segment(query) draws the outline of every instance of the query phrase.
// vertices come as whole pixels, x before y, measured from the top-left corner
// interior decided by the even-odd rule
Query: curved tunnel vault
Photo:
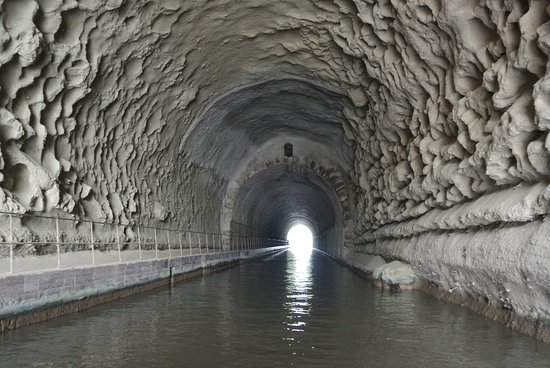
[[[345,104],[345,96],[303,79],[287,77],[288,78],[273,79],[229,90],[210,102],[190,128],[180,145],[180,152],[187,158],[202,167],[215,168],[219,175],[228,178],[238,175],[240,168],[251,160],[266,157],[266,152],[261,152],[263,147],[275,141],[277,145],[270,148],[269,156],[283,156],[284,142],[289,141],[294,143],[294,154],[329,159],[347,170],[351,168],[353,157],[352,143],[345,138],[342,125],[344,121],[342,110]]]

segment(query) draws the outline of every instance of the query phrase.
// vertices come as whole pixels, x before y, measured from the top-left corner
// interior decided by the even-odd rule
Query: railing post
[[[171,230],[167,229],[167,239],[169,250],[169,259],[173,258],[172,257],[171,247],[170,240],[170,231]]]
[[[57,268],[59,269],[61,268],[60,259],[60,242],[59,223],[59,219],[57,216],[55,220],[56,230],[56,243],[57,261]]]
[[[158,229],[154,228],[154,235],[155,249],[155,253],[157,261],[159,259],[158,254],[158,247],[157,234],[157,230]]]
[[[95,265],[95,248],[94,243],[93,226],[93,222],[90,222],[90,226],[91,244],[92,260],[92,264]]]
[[[10,273],[13,273],[14,271],[14,262],[13,258],[14,242],[13,223],[12,216],[13,215],[9,214],[9,221],[10,241]]]
[[[180,247],[180,256],[183,257],[183,248],[182,243],[181,230],[178,230],[179,243]]]
[[[199,254],[202,254],[201,242],[200,233],[197,233],[198,238]]]
[[[192,235],[190,231],[188,234],[189,247],[190,253],[190,255],[194,254],[192,252]]]
[[[205,234],[205,238],[206,254],[210,253],[209,252],[208,237],[208,233]]]
[[[122,261],[121,260],[121,249],[120,244],[119,229],[119,225],[117,224],[115,224],[116,230],[116,239],[117,243],[118,259],[118,260],[119,265]]]
[[[138,242],[139,258],[140,262],[142,259],[142,253],[141,244],[140,229],[139,224],[137,228]]]

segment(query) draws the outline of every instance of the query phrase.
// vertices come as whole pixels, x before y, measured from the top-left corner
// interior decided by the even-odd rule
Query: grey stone
[[[415,274],[410,265],[397,261],[392,261],[392,262],[382,265],[376,268],[373,272],[372,277],[385,283],[391,285],[413,285],[419,280]]]

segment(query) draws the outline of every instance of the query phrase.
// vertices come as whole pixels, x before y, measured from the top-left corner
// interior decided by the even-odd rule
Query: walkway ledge
[[[171,284],[171,283],[206,274],[257,258],[267,256],[285,250],[287,246],[178,257],[169,259],[151,260],[91,267],[28,273],[12,275],[0,278],[0,333],[6,331],[61,316],[81,311],[106,302],[117,300]]]

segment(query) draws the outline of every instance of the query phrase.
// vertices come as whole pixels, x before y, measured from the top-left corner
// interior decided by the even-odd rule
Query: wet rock
[[[412,287],[416,285],[419,281],[411,266],[408,264],[403,263],[399,261],[393,261],[378,267],[374,270],[372,275],[375,280],[378,280],[388,285],[398,285],[401,287]]]

